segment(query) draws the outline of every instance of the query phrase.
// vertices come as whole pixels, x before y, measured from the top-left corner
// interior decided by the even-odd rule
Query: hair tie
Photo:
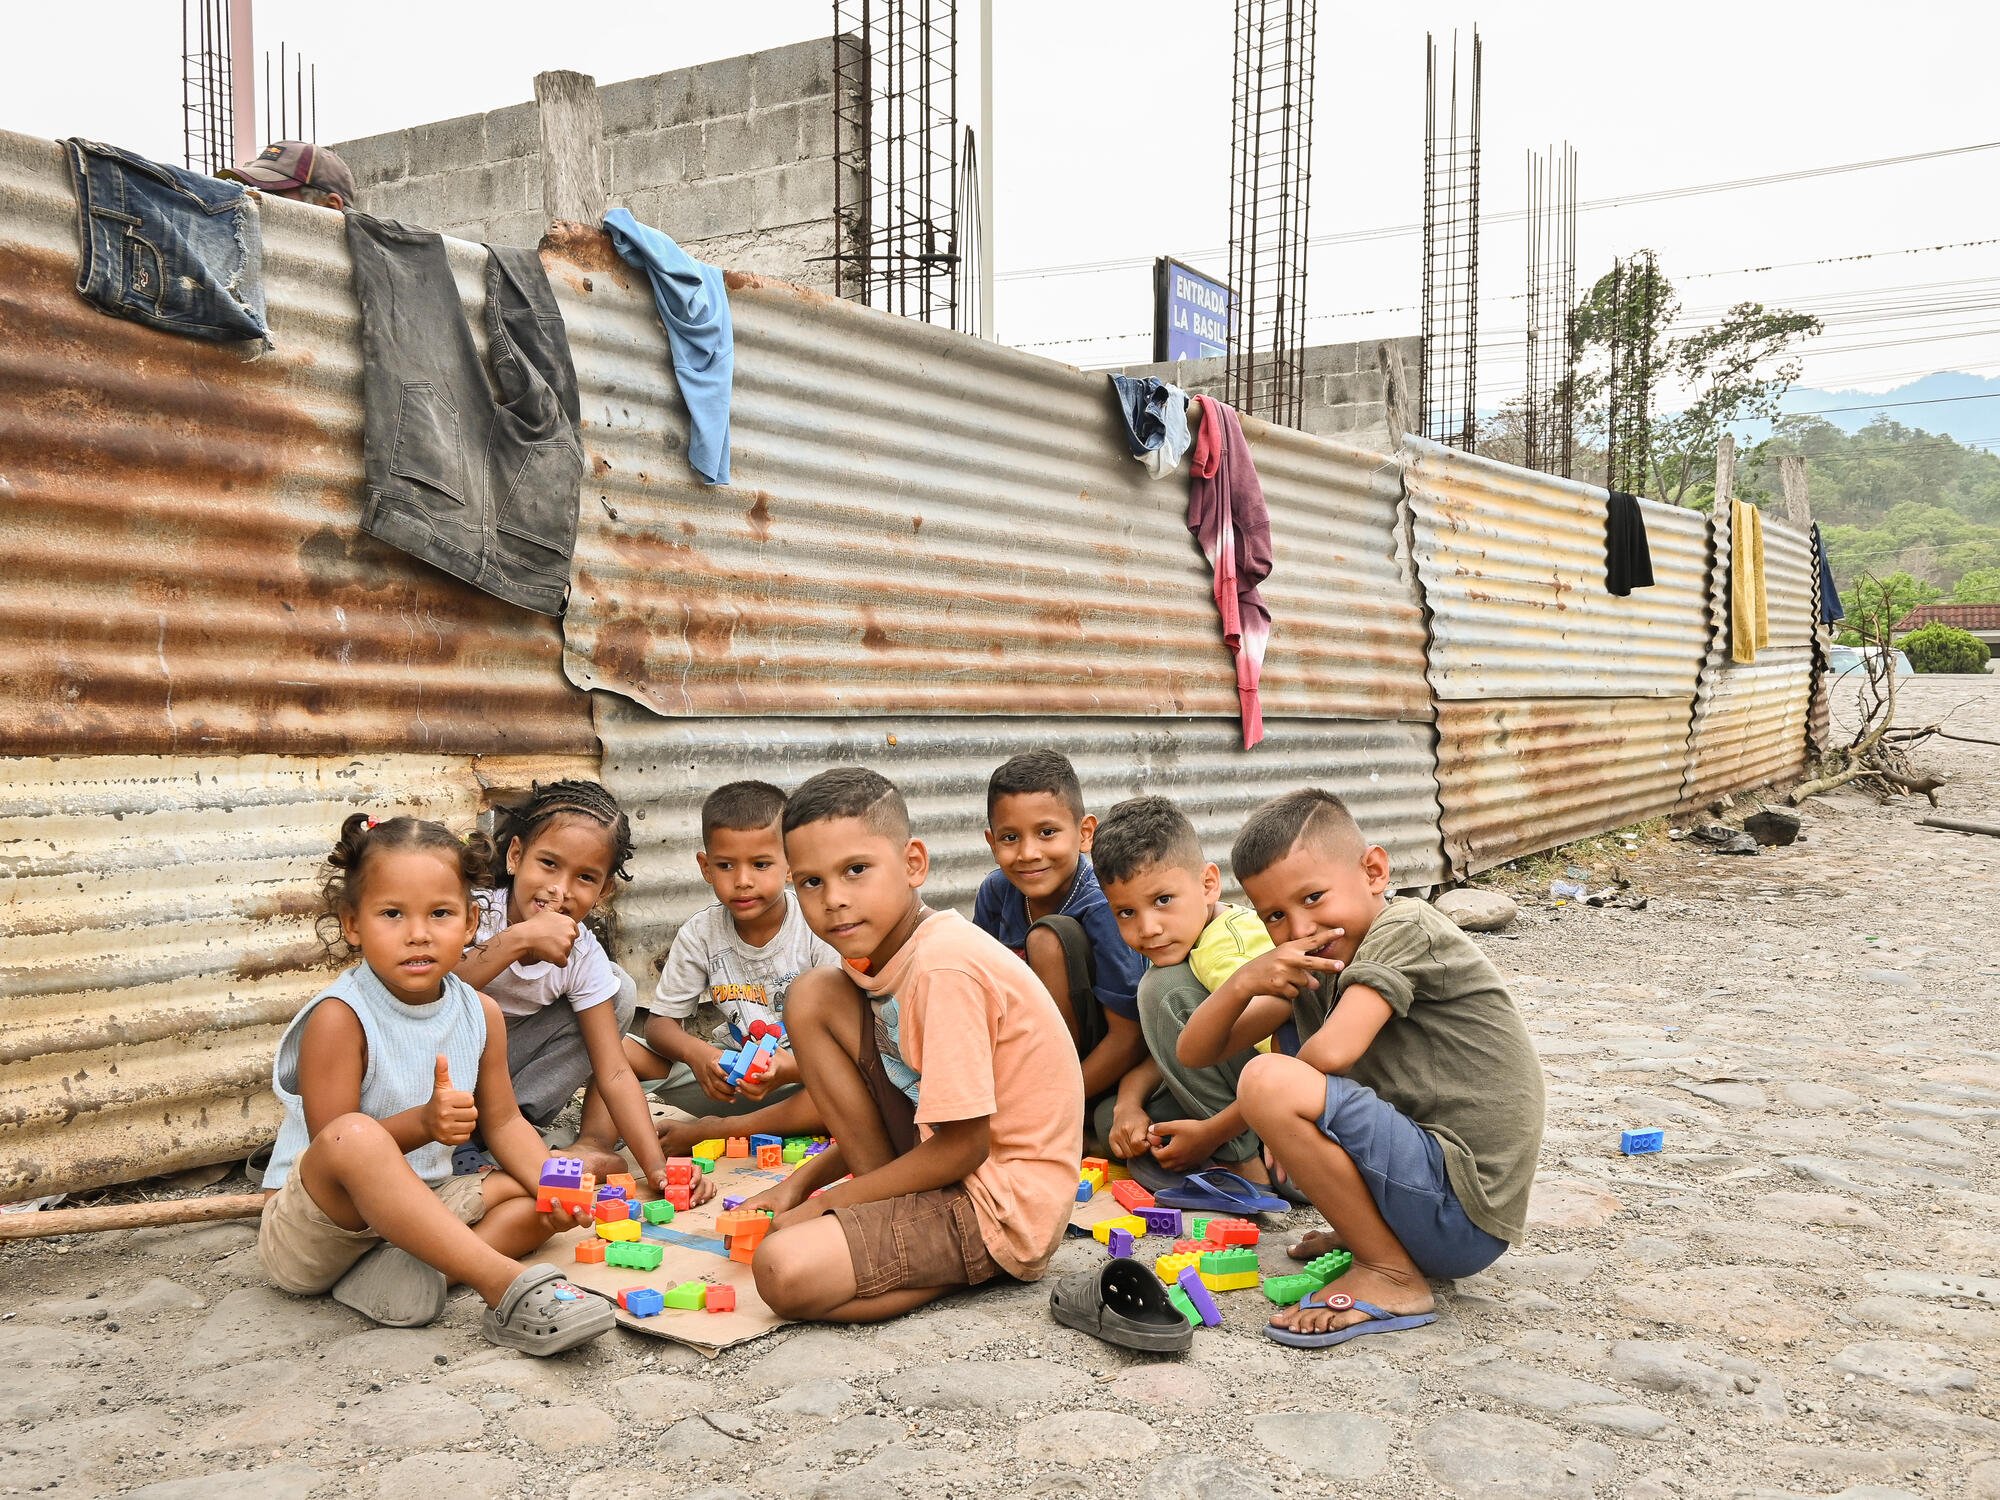
[[[364,829],[367,831],[372,831],[378,826],[376,818],[367,815],[364,820]]]

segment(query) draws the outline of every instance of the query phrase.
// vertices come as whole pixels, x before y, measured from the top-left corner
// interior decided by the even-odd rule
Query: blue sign
[[[1226,353],[1234,301],[1233,292],[1223,283],[1169,257],[1159,257],[1155,264],[1155,319],[1153,359],[1157,362],[1219,357]]]

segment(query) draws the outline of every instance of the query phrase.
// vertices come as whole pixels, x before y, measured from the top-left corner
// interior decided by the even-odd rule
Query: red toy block
[[[783,1165],[783,1147],[766,1145],[758,1148],[756,1159],[758,1167],[762,1169],[781,1169]]]
[[[673,1206],[677,1213],[687,1211],[691,1208],[692,1184],[670,1184],[663,1192],[664,1199]]]
[[[666,1180],[669,1185],[690,1185],[697,1169],[692,1158],[670,1158],[666,1165]]]
[[[629,1219],[631,1216],[625,1198],[602,1200],[592,1205],[592,1215],[598,1223],[605,1223]]]
[[[725,1156],[731,1158],[746,1158],[750,1155],[748,1137],[727,1137],[725,1143]]]
[[[1174,1241],[1173,1254],[1199,1254],[1226,1248],[1220,1241],[1209,1239],[1195,1239],[1181,1238]]]
[[[1122,1179],[1108,1183],[1108,1189],[1117,1202],[1129,1213],[1134,1213],[1143,1208],[1151,1208],[1156,1206],[1153,1194],[1134,1179]]]
[[[716,1313],[736,1310],[736,1292],[734,1287],[713,1285],[707,1289],[704,1306],[707,1312]]]
[[[581,1241],[575,1246],[575,1260],[579,1263],[592,1263],[601,1264],[605,1262],[607,1241],[592,1237]]]
[[[1095,1170],[1102,1179],[1108,1179],[1110,1172],[1109,1163],[1105,1158],[1093,1157],[1085,1157],[1080,1162],[1079,1173]]]
[[[1211,1218],[1206,1229],[1206,1237],[1227,1246],[1253,1246],[1258,1243],[1260,1231],[1257,1225],[1247,1220],[1228,1218]]]

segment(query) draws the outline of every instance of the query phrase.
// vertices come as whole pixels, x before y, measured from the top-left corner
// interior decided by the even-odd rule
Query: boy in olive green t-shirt
[[[1179,1044],[1181,1061],[1196,1067],[1272,1033],[1288,1018],[1298,1023],[1299,1054],[1258,1056],[1243,1069],[1238,1098],[1245,1117],[1290,1177],[1332,1225],[1332,1236],[1294,1251],[1310,1255],[1342,1245],[1355,1259],[1345,1277],[1273,1319],[1267,1332],[1281,1343],[1317,1347],[1435,1321],[1428,1279],[1474,1275],[1520,1240],[1543,1129],[1544,1091],[1540,1063],[1502,977],[1474,943],[1426,902],[1390,897],[1387,851],[1366,843],[1344,804],[1331,794],[1307,788],[1275,799],[1254,811],[1231,850],[1234,872],[1278,946],[1239,969],[1188,1021]]]

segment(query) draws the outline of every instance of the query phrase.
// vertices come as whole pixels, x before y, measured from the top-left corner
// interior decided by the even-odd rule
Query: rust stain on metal
[[[632,286],[628,267],[618,255],[608,234],[598,225],[569,221],[553,221],[543,236],[538,247],[546,268],[552,272],[569,271],[592,271],[610,273],[620,287]],[[593,289],[578,277],[572,284],[587,292]]]
[[[752,536],[760,543],[769,541],[771,532],[770,496],[766,491],[753,491],[754,498],[746,513],[746,517]]]

